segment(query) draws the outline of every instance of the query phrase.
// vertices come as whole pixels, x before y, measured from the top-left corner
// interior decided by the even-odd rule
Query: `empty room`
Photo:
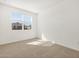
[[[0,58],[79,58],[79,0],[0,0]]]

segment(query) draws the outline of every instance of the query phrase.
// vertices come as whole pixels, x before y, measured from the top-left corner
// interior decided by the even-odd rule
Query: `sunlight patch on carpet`
[[[25,44],[33,45],[44,46],[53,46],[51,45],[56,44],[49,41],[37,40],[39,41],[35,41],[27,43]]]

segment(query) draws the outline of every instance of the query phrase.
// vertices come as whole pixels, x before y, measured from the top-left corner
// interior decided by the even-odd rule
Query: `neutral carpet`
[[[79,56],[79,52],[65,47],[55,44],[52,44],[52,46],[47,46],[45,45],[44,47],[44,43],[42,47],[42,45],[38,45],[26,44],[32,41],[32,43],[34,39],[29,41],[28,40],[24,41],[17,42],[4,45],[1,45],[0,48],[0,58],[78,58]],[[46,43],[45,42],[45,44],[46,44]]]

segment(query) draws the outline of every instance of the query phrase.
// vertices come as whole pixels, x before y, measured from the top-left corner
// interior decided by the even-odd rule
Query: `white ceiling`
[[[6,4],[11,5],[15,7],[21,8],[32,12],[38,13],[39,11],[44,10],[50,7],[53,7],[58,4],[62,1],[64,0],[0,0],[0,2]]]

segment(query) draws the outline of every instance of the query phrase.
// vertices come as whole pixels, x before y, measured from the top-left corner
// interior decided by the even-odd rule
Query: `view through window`
[[[12,26],[12,30],[22,30],[22,29],[26,30],[30,30],[32,27],[32,17],[30,16],[28,16],[24,14],[17,12],[12,12],[11,15]]]

